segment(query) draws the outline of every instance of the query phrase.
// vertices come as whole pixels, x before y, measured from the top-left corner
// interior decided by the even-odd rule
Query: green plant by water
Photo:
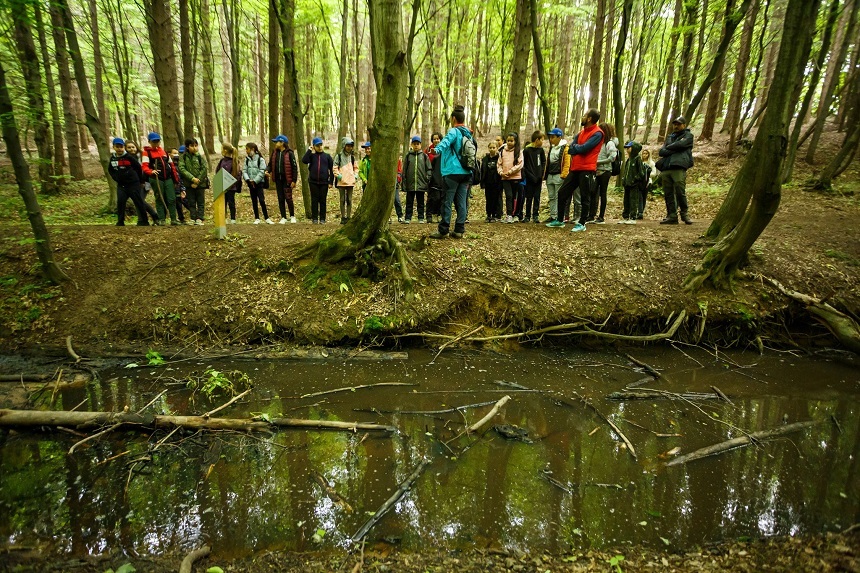
[[[228,395],[233,396],[242,391],[252,386],[252,380],[243,372],[236,370],[228,372],[224,372],[210,368],[199,375],[192,375],[188,377],[186,387],[192,390],[194,394],[200,392],[210,399],[214,396],[219,395]]]

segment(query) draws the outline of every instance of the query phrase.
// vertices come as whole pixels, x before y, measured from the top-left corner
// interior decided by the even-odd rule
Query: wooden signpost
[[[213,193],[213,212],[215,227],[215,237],[219,239],[223,239],[227,237],[225,204],[224,191],[237,181],[227,170],[221,169],[214,177],[212,185]]]

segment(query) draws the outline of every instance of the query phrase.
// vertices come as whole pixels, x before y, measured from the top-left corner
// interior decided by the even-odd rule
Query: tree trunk
[[[539,19],[537,0],[530,0],[531,19],[533,23],[532,30],[532,36],[538,80],[540,90],[538,94],[543,121],[543,131],[545,134],[552,128],[549,105],[546,98],[549,97],[546,79],[546,74],[544,66],[544,60],[538,33]]]
[[[101,129],[106,141],[109,133],[108,124],[108,117],[104,87],[105,68],[101,50],[98,6],[95,0],[88,0],[90,29],[93,53],[95,84],[95,99],[96,109]],[[116,183],[111,177],[107,178],[109,188],[108,199],[104,209],[104,213],[115,213],[117,209],[117,188]],[[99,151],[100,158],[104,155]]]
[[[615,0],[607,0],[612,8],[606,12],[606,17],[607,23],[605,27],[603,54],[603,59],[608,60],[612,45],[611,44],[617,12],[615,5]],[[598,109],[602,114],[606,114],[607,106],[607,99],[609,92],[609,82],[611,74],[607,72],[608,66],[602,66],[604,71],[602,74],[602,84],[600,94],[600,102]],[[599,41],[595,36],[594,41]],[[574,113],[574,118],[578,115]]]
[[[242,134],[242,100],[241,96],[242,88],[242,81],[240,55],[240,32],[241,24],[239,20],[242,13],[238,5],[238,0],[222,0],[222,5],[228,38],[231,92],[231,142],[234,148],[237,148]]]
[[[202,44],[201,59],[203,74],[203,131],[202,136],[204,148],[208,154],[214,152],[216,134],[215,125],[215,96],[214,81],[215,77],[214,66],[214,58],[211,47],[211,20],[208,0],[200,0],[200,7],[199,14],[200,22],[198,27],[199,31],[199,39]],[[219,125],[218,132],[221,131]]]
[[[256,86],[257,90],[256,99],[258,106],[257,110],[258,126],[257,134],[260,142],[265,141],[267,132],[266,129],[266,81],[267,75],[264,71],[266,67],[263,44],[263,37],[262,33],[257,33],[255,42],[257,53],[255,75],[257,79]],[[256,18],[256,27],[259,32],[261,29],[259,15]]]
[[[342,0],[341,27],[340,59],[339,88],[339,122],[337,134],[337,143],[336,147],[339,147],[341,140],[346,136],[349,120],[349,88],[347,84],[348,75],[347,70],[349,67],[348,35],[349,11],[349,0]]]
[[[278,15],[281,32],[282,45],[285,67],[285,106],[287,113],[287,124],[286,134],[297,150],[305,150],[306,144],[304,129],[304,114],[302,109],[294,44],[295,32],[295,20],[296,0],[277,0],[280,2]],[[311,219],[311,205],[310,190],[308,182],[308,167],[303,163],[299,162],[301,178],[303,202],[306,218]]]
[[[851,91],[850,111],[849,130],[840,149],[830,160],[813,183],[813,187],[823,190],[831,190],[833,179],[841,174],[856,154],[860,140],[860,74],[854,73],[852,81],[853,87]]]
[[[667,58],[669,63],[666,78],[662,112],[660,118],[660,124],[658,132],[658,142],[662,142],[665,138],[668,128],[670,111],[673,113],[678,109],[671,106],[672,94],[675,78],[675,63],[678,41],[680,33],[679,29],[681,13],[683,5],[683,0],[676,0],[674,12],[674,18],[671,36],[669,53]]]
[[[742,0],[741,4],[737,11],[734,11],[734,0],[727,0],[723,32],[710,69],[698,91],[685,111],[684,115],[689,122],[707,92],[722,73],[725,57],[735,31],[747,12],[752,0]],[[716,95],[719,96],[719,82],[717,80]]]
[[[145,16],[149,37],[155,81],[159,94],[159,106],[161,122],[161,134],[165,149],[178,147],[182,138],[182,124],[179,117],[180,105],[177,78],[178,77],[174,47],[174,34],[173,23],[170,12],[170,6],[167,0],[144,0]]]
[[[592,46],[589,85],[588,108],[597,108],[599,103],[600,89],[600,75],[602,60],[602,53],[604,38],[604,23],[606,19],[606,0],[597,0],[595,16],[594,35]],[[571,49],[564,50],[569,53]]]
[[[11,11],[14,29],[14,36],[26,88],[26,94],[30,110],[30,120],[34,128],[34,138],[39,155],[38,172],[40,187],[43,193],[56,193],[58,189],[54,178],[53,159],[48,125],[45,115],[41,76],[39,68],[39,59],[30,22],[31,18],[28,2],[19,0],[13,0]],[[50,61],[44,60],[46,67],[50,65]]]
[[[730,138],[727,153],[728,157],[733,157],[735,146],[740,136],[744,131],[743,124],[753,105],[753,103],[757,103],[761,97],[756,98],[761,67],[765,52],[765,37],[769,27],[769,13],[771,0],[764,0],[764,11],[763,20],[758,39],[757,61],[754,67],[755,72],[750,83],[750,90],[748,98],[748,102],[743,112],[740,116],[737,130],[739,134],[737,138],[733,136]],[[766,104],[766,99],[764,99],[763,104]]]
[[[280,64],[281,54],[279,44],[279,26],[277,18],[276,0],[270,0],[268,15],[268,140],[271,141],[279,132],[279,106]],[[268,142],[263,142],[264,146],[268,147]]]
[[[522,123],[522,117],[525,92],[525,88],[528,83],[530,58],[529,54],[532,41],[532,24],[531,11],[528,4],[529,0],[517,0],[517,8],[513,50],[514,50],[512,67],[507,102],[508,108],[504,126],[504,133],[514,132],[519,133]]]
[[[55,176],[62,176],[66,165],[63,148],[63,133],[53,74],[51,68],[51,60],[48,54],[48,47],[44,24],[43,23],[41,3],[34,3],[35,24],[38,32],[42,61],[44,65],[46,85],[50,103],[54,161],[53,166]],[[58,177],[57,182],[58,189],[63,185],[64,179]]]
[[[116,41],[112,43],[112,49],[119,85],[119,90],[122,100],[121,110],[122,114],[123,137],[138,142],[138,132],[131,115],[129,103],[129,94],[131,61],[125,28],[126,23],[123,17],[121,0],[104,0],[103,8],[110,24],[112,34]]]
[[[376,111],[370,135],[374,143],[373,168],[369,182],[354,216],[336,232],[313,245],[305,252],[315,252],[316,261],[333,263],[352,259],[363,261],[364,269],[372,271],[374,250],[388,255],[397,253],[408,291],[412,284],[405,266],[406,258],[402,248],[387,226],[392,207],[400,142],[404,131],[406,84],[408,76],[406,46],[402,30],[402,6],[400,0],[369,0],[371,51],[373,62],[373,75],[377,88]]]
[[[684,40],[681,55],[681,72],[676,87],[674,109],[680,111],[684,106],[688,96],[689,92],[691,73],[690,69],[692,64],[692,52],[694,40],[694,36],[698,15],[698,2],[684,2]]]
[[[559,33],[559,37],[555,40],[560,43],[559,50],[562,56],[558,78],[556,84],[558,108],[556,124],[564,132],[567,128],[567,124],[569,116],[570,102],[570,85],[571,81],[570,76],[567,72],[571,66],[571,51],[563,39],[563,35]],[[563,29],[568,30],[573,24],[573,19],[566,15],[563,20],[564,24]],[[599,77],[597,78],[591,78],[592,82],[590,89],[598,90],[599,82]]]
[[[45,278],[54,283],[58,283],[68,278],[54,260],[50,239],[33,186],[27,162],[23,154],[5,73],[0,59],[0,124],[8,155],[13,167],[20,194],[24,202],[33,232],[36,250]]]
[[[833,29],[839,13],[840,0],[831,0],[828,16],[822,34],[821,44],[818,55],[807,84],[807,91],[797,115],[788,146],[788,152],[783,174],[783,179],[786,184],[791,181],[798,147],[798,143],[805,119],[817,88],[821,73],[829,52]]]
[[[808,23],[815,21],[820,0],[789,0],[784,17],[783,38],[791,40],[781,43],[767,108],[753,145],[733,183],[729,196],[739,188],[748,189],[752,194],[752,202],[742,215],[739,223],[714,246],[708,249],[702,261],[684,280],[684,289],[696,291],[706,280],[718,288],[730,288],[733,275],[739,266],[746,258],[748,251],[769,223],[777,210],[781,199],[781,171],[786,152],[789,122],[795,103],[794,94],[798,83],[803,80],[803,70],[808,59],[815,28]]]
[[[625,142],[624,131],[624,106],[622,97],[621,76],[621,63],[624,51],[630,24],[630,20],[633,4],[633,0],[624,0],[622,8],[621,27],[620,26],[613,67],[612,81],[613,85],[613,120],[615,123],[616,135],[620,142]]]
[[[737,59],[735,65],[732,87],[726,115],[721,131],[729,133],[730,147],[735,139],[739,123],[744,89],[756,20],[759,12],[760,0],[753,0],[744,22]]]
[[[68,165],[71,178],[77,180],[84,180],[84,175],[81,151],[78,139],[77,126],[72,96],[73,92],[71,74],[69,66],[69,56],[66,46],[66,40],[63,31],[63,23],[62,14],[52,2],[50,8],[52,31],[55,47],[55,57],[57,64],[62,101],[64,120],[64,132],[68,158]]]
[[[189,0],[179,0],[180,53],[182,68],[183,120],[182,137],[181,142],[193,135],[194,131],[195,101],[194,90],[196,74],[195,64],[191,48],[192,44],[191,29],[189,10]]]

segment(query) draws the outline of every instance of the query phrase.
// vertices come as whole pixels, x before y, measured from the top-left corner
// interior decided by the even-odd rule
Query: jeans
[[[343,187],[338,187],[340,204],[340,213],[342,219],[347,219],[351,217],[353,186],[341,186]]]
[[[260,219],[259,212],[261,208],[263,217],[264,220],[269,218],[265,201],[264,188],[263,184],[250,181],[247,181],[249,191],[252,201],[252,205],[255,219]]]
[[[595,171],[579,171],[577,172],[571,172],[569,176],[575,176],[577,179],[577,187],[580,191],[581,195],[581,213],[579,223],[584,224],[589,220],[590,206],[592,200],[596,200],[596,195],[597,185]]]
[[[412,220],[413,206],[417,199],[417,213],[419,221],[424,219],[425,201],[425,191],[406,191],[406,206],[405,217],[407,221]]]
[[[471,175],[450,175],[443,178],[444,183],[446,190],[446,194],[442,204],[442,209],[441,220],[438,226],[438,232],[442,235],[448,235],[450,228],[450,223],[452,212],[452,207],[456,208],[457,216],[454,228],[454,232],[461,233],[465,232],[465,223],[467,216],[468,188],[468,183],[470,179]]]
[[[649,185],[641,186],[640,188],[639,206],[637,218],[641,219],[643,218],[647,200],[649,191]]]
[[[137,224],[140,226],[148,226],[147,213],[155,220],[157,219],[157,213],[149,204],[144,201],[139,186],[125,187],[118,185],[117,190],[118,225],[124,226],[125,222],[125,208],[128,200],[130,199],[136,208],[138,219]]]
[[[612,176],[610,171],[597,173],[596,182],[597,180],[597,193],[593,197],[595,200],[591,207],[591,212],[588,217],[593,220],[596,216],[602,219],[605,217],[607,198],[607,192],[609,183]],[[598,202],[600,203],[599,214],[597,214]]]
[[[563,181],[561,178],[560,174],[550,174],[547,178],[548,203],[549,215],[550,219],[556,220],[558,216],[558,193]]]
[[[688,215],[688,204],[686,194],[686,171],[682,169],[672,169],[674,170],[663,171],[661,175],[665,201],[667,209],[667,218],[672,219],[677,219],[679,209],[682,216]]]

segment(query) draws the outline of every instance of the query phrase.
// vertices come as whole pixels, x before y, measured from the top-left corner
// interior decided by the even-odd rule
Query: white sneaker
[[[296,217],[295,216],[291,216],[290,219],[290,223],[297,223]]]
[[[635,219],[628,219],[626,222],[626,224],[630,225],[634,225],[637,223]]]
[[[195,223],[195,224],[200,226],[204,225],[204,223],[201,219],[197,219]]]
[[[513,223],[513,217],[510,215],[509,214],[506,218],[506,223]]]
[[[279,222],[279,223],[283,225],[286,224],[287,220],[286,218],[281,218]]]
[[[230,223],[232,224],[236,224],[236,220],[234,219],[230,219]]]
[[[265,222],[268,224],[275,224],[273,220],[271,218],[267,218]]]
[[[253,223],[253,224],[258,225],[262,222],[261,221],[260,219],[255,219]]]

